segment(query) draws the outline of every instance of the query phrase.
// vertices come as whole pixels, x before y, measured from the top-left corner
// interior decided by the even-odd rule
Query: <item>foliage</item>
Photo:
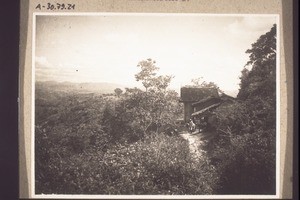
[[[211,158],[214,164],[217,168],[220,176],[220,182],[219,184],[223,186],[218,192],[222,194],[273,194],[275,190],[275,169],[276,151],[275,128],[271,128],[265,124],[268,119],[259,118],[243,103],[238,102],[234,104],[220,107],[215,111],[218,121],[216,125],[219,135],[210,143],[211,147],[210,153]]]
[[[132,91],[126,90],[126,94],[128,98],[125,102],[125,107],[128,113],[132,113],[138,121],[142,128],[143,132],[146,132],[150,126],[154,124],[158,127],[167,124],[174,124],[176,119],[176,114],[180,114],[181,110],[178,101],[178,94],[174,91],[169,90],[165,92],[155,92],[153,89],[148,92],[139,91]]]
[[[116,88],[114,91],[117,96],[119,97],[123,92],[123,90],[119,88]]]
[[[172,77],[170,76],[157,76],[156,73],[159,68],[155,66],[155,61],[149,59],[139,62],[138,66],[141,67],[141,71],[135,75],[137,81],[141,81],[145,87],[146,91],[136,88],[126,88],[122,98],[115,102],[114,107],[107,105],[104,111],[103,123],[106,131],[112,136],[115,141],[132,142],[139,140],[148,134],[152,131],[157,132],[163,132],[168,128],[172,127],[175,129],[175,123],[178,117],[176,117],[182,113],[182,105],[179,104],[178,95],[175,91],[167,89]]]
[[[114,141],[130,142],[134,142],[142,138],[153,131],[158,132],[163,132],[167,126],[175,128],[175,123],[178,115],[182,114],[182,107],[178,101],[178,94],[171,90],[160,92],[152,90],[146,92],[136,88],[129,89],[127,88],[122,99],[121,99],[112,106],[106,105],[104,110],[102,123],[104,127],[105,132],[110,133],[110,135]]]
[[[243,68],[241,79],[241,88],[238,95],[238,102],[221,106],[214,111],[218,121],[215,125],[219,135],[210,142],[210,156],[212,161],[216,167],[221,180],[219,184],[223,186],[219,189],[218,193],[223,194],[275,194],[276,145],[276,26],[274,25],[270,31],[262,36],[252,45],[252,49],[246,50],[250,55],[250,60],[246,65],[252,65],[252,69]]]
[[[137,75],[136,73],[135,77],[137,81],[142,81],[143,86],[147,89],[152,86],[152,79],[156,74],[156,72],[159,68],[155,66],[155,61],[149,58],[149,59],[141,61],[138,63],[139,64],[136,66],[141,68],[141,70]]]
[[[166,89],[169,85],[171,80],[173,77],[168,75],[164,76],[160,75],[161,76],[157,76],[157,72],[159,69],[160,68],[155,65],[156,63],[155,61],[149,58],[150,59],[144,60],[139,62],[137,66],[141,68],[141,71],[135,75],[136,80],[138,81],[142,81],[142,83],[146,90],[146,93],[150,88],[153,90],[157,91],[166,90]]]
[[[150,137],[152,131],[162,133],[172,126],[175,130],[177,115],[182,112],[182,106],[179,105],[177,92],[166,89],[172,79],[167,76],[151,76],[151,86],[145,91],[136,88],[126,89],[125,93],[117,98],[112,94],[79,94],[68,92],[50,92],[46,88],[36,91],[36,107],[35,148],[36,156],[35,163],[36,189],[36,193],[54,193],[73,194],[77,193],[96,194],[117,194],[152,193],[181,193],[185,191],[178,188],[174,191],[165,189],[166,180],[176,175],[175,171],[170,170],[168,175],[162,183],[157,182],[159,178],[161,169],[153,170],[155,163],[145,163],[143,176],[131,166],[136,165],[148,154],[166,158],[165,153],[173,153],[173,157],[179,155],[186,160],[187,150],[178,155],[179,149],[168,152],[159,151],[159,154],[155,153],[157,145],[151,141],[163,141],[170,148],[177,143],[186,149],[188,145],[179,139],[166,138],[164,134]],[[185,170],[187,174],[194,173],[190,166],[185,166],[180,162],[182,166],[177,166],[181,171]],[[202,193],[211,192],[210,186],[199,186]],[[191,182],[189,188],[196,187],[195,183]],[[169,163],[164,173],[171,167]],[[126,148],[131,144],[131,149]],[[116,89],[116,93],[122,93]],[[147,175],[152,179],[146,179]],[[128,166],[123,164],[127,162]],[[194,191],[200,192],[200,189]]]
[[[53,158],[64,160],[76,154],[84,153],[97,145],[101,151],[106,146],[110,139],[109,135],[103,131],[103,126],[101,125],[102,111],[104,109],[103,104],[106,100],[101,96],[86,94],[77,94],[57,92],[51,92],[46,89],[47,93],[39,91],[36,92],[36,114],[35,139],[35,163],[36,167],[35,174],[37,183],[36,186],[38,192],[40,189],[40,185],[47,187],[47,182],[53,178],[52,170],[59,166],[59,163],[53,163],[52,168],[48,164],[53,162]]]
[[[245,100],[249,98],[265,98],[266,96],[275,100],[276,98],[276,62],[276,25],[274,25],[270,31],[260,37],[256,42],[252,44],[252,48],[247,50],[246,53],[250,53],[249,57],[250,59],[247,63],[245,67],[251,67],[251,71],[245,68],[242,72],[240,87],[238,98]]]
[[[206,165],[204,160],[195,161],[190,156],[188,147],[185,140],[180,137],[169,136],[162,134],[152,134],[137,142],[130,144],[119,144],[110,146],[106,151],[101,150],[100,146],[94,146],[81,152],[73,152],[70,156],[63,155],[59,155],[58,150],[62,150],[64,146],[54,145],[50,137],[51,144],[48,144],[47,148],[50,152],[43,169],[36,179],[36,193],[52,194],[50,193],[63,194],[211,194],[216,183],[216,176],[214,168]]]
[[[217,89],[219,93],[224,93],[219,87],[216,83],[212,82],[207,82],[203,80],[203,77],[197,77],[199,78],[195,78],[191,80],[192,84],[193,85],[189,85],[189,87],[206,88],[215,88]]]

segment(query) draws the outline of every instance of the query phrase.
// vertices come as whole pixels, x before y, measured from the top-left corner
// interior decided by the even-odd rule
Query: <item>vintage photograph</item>
[[[138,13],[40,13],[34,15],[33,32],[33,96],[34,104],[33,126],[34,179],[33,186],[35,195],[165,195],[170,198],[174,195],[276,195],[278,191],[278,123],[278,74],[279,70],[278,41],[278,15],[265,15]]]

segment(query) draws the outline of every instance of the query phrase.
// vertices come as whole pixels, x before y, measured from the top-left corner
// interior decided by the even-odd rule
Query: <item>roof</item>
[[[220,97],[214,97],[210,96],[208,97],[207,97],[203,99],[192,104],[192,106],[197,106],[197,105],[205,103],[205,102],[218,103],[222,101]]]
[[[219,97],[218,92],[216,88],[205,88],[187,87],[183,87],[181,88],[181,92],[180,101],[183,102],[196,102],[208,97]]]
[[[192,113],[192,116],[195,116],[203,113],[207,111],[212,108],[218,107],[221,103],[217,103],[215,104],[214,104],[199,111]]]
[[[223,100],[221,101],[226,101],[235,102],[236,100],[237,99],[233,97],[223,93],[224,94],[220,95],[220,98]]]

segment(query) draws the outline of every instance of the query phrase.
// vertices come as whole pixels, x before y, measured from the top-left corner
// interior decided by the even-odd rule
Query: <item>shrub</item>
[[[193,160],[190,156],[188,147],[186,141],[180,137],[172,137],[161,134],[152,134],[142,140],[132,144],[124,145],[119,144],[109,148],[106,152],[94,149],[87,150],[82,153],[76,154],[66,158],[62,158],[58,156],[51,157],[47,171],[48,178],[38,184],[37,193],[80,194],[212,194],[216,180],[215,170],[207,165],[204,160]]]
[[[207,166],[204,160],[195,161],[190,155],[187,143],[180,137],[173,136],[173,137],[161,134],[152,134],[143,141],[134,145],[132,157],[131,156],[132,163],[139,163],[140,165],[137,170],[141,170],[142,180],[148,180],[143,184],[156,186],[150,191],[145,190],[142,188],[148,188],[141,186],[138,182],[142,193],[151,194],[151,192],[155,194],[159,193],[166,194],[211,194],[213,190],[214,178],[215,174],[213,169]]]
[[[269,119],[265,118],[258,118],[255,109],[252,109],[243,102],[218,108],[215,112],[218,118],[218,122],[216,126],[218,127],[218,136],[211,141],[210,146],[210,156],[220,176],[220,181],[219,185],[223,185],[222,186],[217,193],[223,194],[275,194],[276,144],[276,130],[271,126],[267,129],[264,123]]]

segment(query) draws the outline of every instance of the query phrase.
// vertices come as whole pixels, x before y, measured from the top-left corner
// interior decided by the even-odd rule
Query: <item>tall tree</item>
[[[140,61],[137,66],[141,68],[141,71],[135,75],[135,77],[137,81],[142,81],[142,83],[146,90],[147,92],[149,87],[153,86],[153,79],[156,75],[157,71],[159,68],[155,66],[156,62],[150,58],[149,58],[146,60]]]
[[[240,87],[238,98],[245,100],[249,98],[256,97],[270,98],[275,100],[276,96],[276,34],[276,25],[274,24],[270,31],[260,37],[256,42],[252,44],[252,48],[247,50],[246,53],[250,54],[249,56],[249,60],[242,71]]]
[[[159,71],[159,67],[155,66],[156,62],[150,58],[146,60],[144,60],[139,62],[137,66],[141,68],[141,71],[135,75],[136,80],[138,81],[142,81],[142,83],[146,90],[146,92],[150,89],[157,90],[155,91],[162,90],[166,90],[166,89],[169,85],[173,77],[173,76],[166,75],[164,76],[160,75],[159,77],[157,74],[158,69]]]
[[[136,119],[132,122],[138,122],[139,126],[141,127],[144,134],[146,133],[150,126],[154,124],[157,128],[157,126],[170,123],[175,120],[174,118],[176,115],[178,105],[178,94],[173,91],[167,89],[173,77],[169,75],[157,75],[159,68],[155,64],[157,63],[155,61],[149,58],[150,59],[144,60],[139,62],[137,66],[141,68],[141,71],[135,75],[136,81],[141,81],[147,92],[142,91],[138,89],[126,89],[125,95],[126,97],[126,107],[130,113],[134,113]]]

